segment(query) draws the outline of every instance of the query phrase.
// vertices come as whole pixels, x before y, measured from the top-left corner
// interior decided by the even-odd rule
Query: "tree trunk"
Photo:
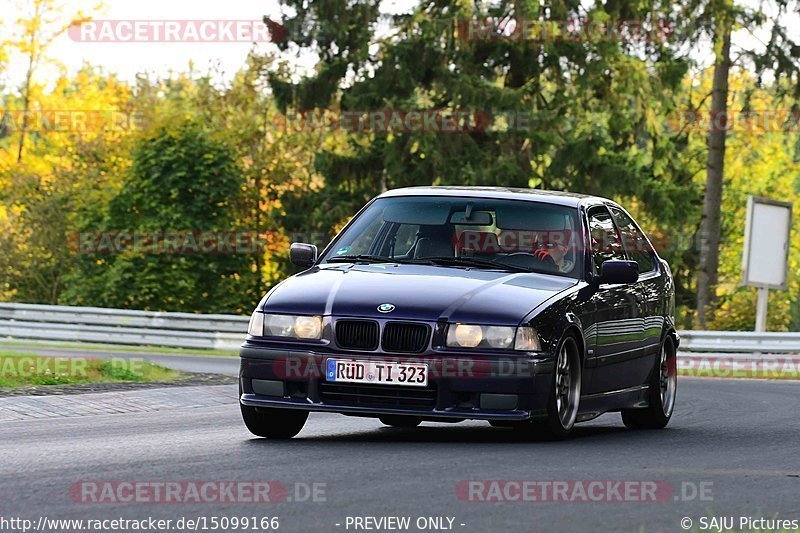
[[[22,125],[20,139],[18,145],[17,164],[21,163],[22,159],[28,122],[28,113],[30,109],[30,95],[33,72],[35,68],[35,58],[34,53],[32,50],[29,57],[29,62],[25,80],[25,84],[23,88],[23,111],[21,123]],[[33,38],[30,39],[33,43]]]
[[[720,13],[722,20],[718,27],[715,37],[717,44],[712,86],[712,98],[709,129],[707,139],[708,148],[706,180],[706,187],[700,229],[700,261],[697,282],[697,326],[703,330],[712,314],[718,280],[719,248],[721,233],[720,217],[724,171],[725,145],[728,125],[727,116],[728,78],[730,67],[731,15],[727,13]]]
[[[30,107],[32,79],[41,53],[41,41],[36,42],[42,27],[42,2],[36,1],[34,5],[33,19],[36,25],[30,32],[28,46],[28,64],[23,92],[23,106],[22,125],[18,147],[17,162],[18,164],[22,162],[23,153],[27,128],[28,114]]]

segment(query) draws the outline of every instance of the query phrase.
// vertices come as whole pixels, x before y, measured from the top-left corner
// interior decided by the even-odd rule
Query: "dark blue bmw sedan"
[[[575,424],[617,410],[629,428],[664,428],[674,409],[677,382],[676,353],[679,339],[674,326],[674,286],[668,266],[630,215],[616,203],[602,198],[528,189],[449,187],[395,189],[370,201],[344,228],[319,256],[314,245],[294,243],[290,252],[292,262],[305,270],[279,283],[260,302],[250,321],[248,336],[241,349],[240,404],[245,424],[254,435],[271,438],[291,438],[301,431],[311,410],[379,418],[386,426],[413,427],[424,421],[487,420],[493,425],[556,438],[568,437]]]

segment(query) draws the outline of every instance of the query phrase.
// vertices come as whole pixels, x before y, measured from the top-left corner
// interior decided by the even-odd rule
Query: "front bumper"
[[[546,404],[552,381],[553,361],[548,354],[493,355],[473,354],[466,355],[438,352],[415,355],[329,352],[325,350],[283,349],[247,342],[241,347],[240,388],[240,403],[246,406],[297,409],[308,411],[332,412],[360,416],[405,415],[434,420],[461,420],[465,419],[517,421],[542,418],[546,415]],[[410,363],[425,363],[429,365],[428,387],[390,387],[385,385],[330,383],[325,381],[325,360],[330,357]],[[265,393],[265,383],[271,387]],[[254,379],[258,392],[254,392]]]

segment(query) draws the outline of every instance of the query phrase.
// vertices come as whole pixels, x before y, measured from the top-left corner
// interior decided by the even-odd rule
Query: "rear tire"
[[[398,428],[413,428],[419,426],[423,420],[419,418],[411,416],[397,415],[385,415],[378,418],[385,425]]]
[[[622,411],[622,419],[625,426],[631,429],[660,429],[667,426],[674,410],[675,401],[677,390],[677,365],[676,350],[672,339],[668,334],[662,344],[659,357],[656,362],[649,384],[649,407],[642,409],[628,409]]]
[[[574,336],[570,334],[564,337],[560,342],[557,349],[553,378],[547,406],[547,418],[541,421],[521,423],[514,427],[518,430],[523,431],[526,435],[555,440],[561,440],[567,438],[572,431],[576,420],[579,408],[581,391],[582,365],[577,342]]]
[[[302,430],[308,417],[308,412],[299,410],[255,407],[241,405],[241,411],[244,422],[249,431],[256,436],[273,439],[289,439],[295,436]]]

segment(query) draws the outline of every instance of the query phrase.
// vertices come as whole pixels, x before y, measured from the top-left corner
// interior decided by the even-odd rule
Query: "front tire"
[[[622,411],[622,419],[625,426],[631,429],[660,429],[667,426],[674,410],[675,401],[677,390],[677,363],[676,350],[672,339],[668,334],[662,344],[660,355],[651,377],[649,385],[649,406],[644,409],[628,409]]]
[[[547,419],[537,422],[520,424],[517,428],[534,435],[556,440],[566,439],[572,431],[577,418],[580,403],[582,372],[582,364],[577,342],[574,336],[568,334],[559,342],[547,406]]]
[[[289,439],[295,436],[302,430],[308,417],[308,412],[299,410],[255,407],[241,405],[241,411],[244,422],[249,431],[256,436],[273,439]]]

